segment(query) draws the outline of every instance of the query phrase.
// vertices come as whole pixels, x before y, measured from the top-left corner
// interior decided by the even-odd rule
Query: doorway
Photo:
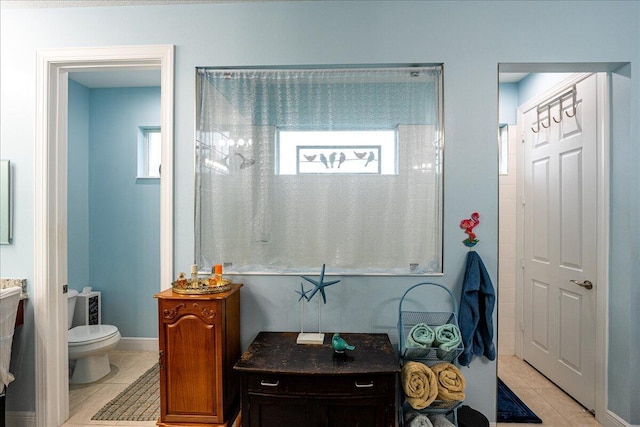
[[[67,130],[69,73],[112,70],[160,70],[161,80],[162,175],[160,181],[160,281],[158,291],[170,286],[173,275],[173,64],[174,47],[170,45],[43,50],[37,53],[37,99],[35,165],[35,174],[34,289],[34,314],[36,337],[36,426],[60,426],[68,416],[68,374],[66,368],[68,359],[66,339],[67,319],[66,286],[68,282],[67,265]]]
[[[555,373],[538,367],[530,350],[526,352],[527,345],[541,337],[532,335],[533,319],[531,307],[524,309],[535,296],[530,293],[539,290],[537,302],[544,301],[550,297],[541,292],[545,288],[541,280],[535,281],[530,277],[531,265],[527,265],[526,258],[532,254],[524,249],[531,246],[532,235],[525,234],[525,219],[528,207],[530,213],[537,193],[528,194],[525,200],[525,171],[530,172],[533,166],[524,164],[524,146],[539,133],[537,125],[541,122],[543,131],[550,127],[549,119],[557,126],[561,120],[558,114],[559,102],[555,101],[553,113],[550,117],[545,103],[563,94],[567,87],[571,88],[578,82],[586,78],[589,74],[567,74],[588,69],[584,64],[557,66],[546,64],[500,64],[499,73],[523,72],[517,79],[532,78],[530,73],[535,73],[537,79],[549,71],[567,73],[555,76],[547,75],[552,83],[534,93],[525,93],[525,101],[517,102],[517,123],[510,123],[509,130],[513,139],[511,147],[516,149],[517,154],[509,159],[517,163],[516,191],[512,200],[506,200],[501,192],[500,202],[502,215],[504,204],[512,204],[516,232],[511,250],[515,255],[512,261],[514,291],[499,295],[499,305],[512,304],[512,318],[508,321],[502,317],[499,321],[499,335],[512,346],[502,350],[507,354],[512,351],[517,357],[529,362],[562,387],[563,378],[554,378]],[[590,314],[595,323],[592,333],[595,343],[592,353],[594,357],[592,386],[595,401],[586,408],[594,411],[597,419],[602,423],[606,415],[606,368],[607,282],[607,262],[608,250],[599,250],[592,262],[597,269],[597,287],[591,295],[595,306]],[[604,127],[608,126],[609,110],[607,91],[607,75],[602,75],[603,84],[598,85],[598,98],[606,101],[598,104],[599,127],[597,153],[598,161],[594,163],[597,185],[589,190],[594,199],[597,228],[591,230],[599,248],[608,247],[608,220],[606,211],[608,206],[608,132]],[[611,71],[621,64],[590,64],[594,71]],[[541,328],[541,319],[555,323],[559,321],[548,316],[539,316],[536,320],[537,331],[549,331],[548,325]],[[579,291],[570,289],[562,295],[576,302]],[[535,86],[530,81],[528,87],[518,79],[516,83],[524,92]],[[562,321],[569,322],[579,328],[580,320],[566,318]],[[572,101],[565,99],[563,113],[572,105]],[[500,259],[504,259],[505,245],[500,245]],[[529,114],[527,123],[524,119],[526,113],[534,114],[533,124]],[[567,310],[554,311],[561,316],[571,312]],[[572,356],[581,355],[574,345]],[[570,118],[566,116],[565,131],[569,127]],[[560,337],[553,337],[554,346],[560,341]],[[567,364],[562,357],[558,357],[556,347],[556,358]],[[558,249],[560,243],[554,243],[554,250]],[[576,156],[564,158],[576,161]],[[501,90],[510,89],[501,84]],[[542,349],[543,352],[552,353],[549,349]],[[542,106],[540,117],[537,111]],[[535,283],[538,287],[526,286]],[[583,283],[583,279],[577,278],[579,283]],[[573,110],[569,110],[569,115],[573,115]],[[500,281],[501,289],[505,283]],[[508,302],[503,297],[511,298]]]

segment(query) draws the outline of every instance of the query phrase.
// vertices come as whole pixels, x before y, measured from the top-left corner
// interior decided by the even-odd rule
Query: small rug
[[[508,387],[500,378],[498,378],[497,407],[497,422],[514,423],[532,423],[541,424],[542,420],[533,413]]]
[[[160,415],[159,372],[159,367],[157,363],[123,391],[115,398],[108,403],[92,417],[92,420],[111,420],[134,421],[154,421],[159,419]]]

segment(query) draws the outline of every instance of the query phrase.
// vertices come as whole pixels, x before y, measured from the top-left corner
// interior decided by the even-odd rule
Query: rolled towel
[[[407,337],[407,343],[408,347],[414,347],[427,348],[431,346],[433,342],[435,337],[435,333],[433,329],[428,325],[424,323],[418,323],[411,328]]]
[[[403,366],[401,374],[401,380],[407,402],[415,409],[423,409],[427,407],[436,399],[438,392],[437,377],[428,366],[418,362],[410,361]]]
[[[429,418],[433,426],[434,427],[455,427],[455,424],[451,423],[446,417],[445,415],[441,414],[436,414],[434,415],[430,415]]]
[[[437,387],[438,391],[437,395],[437,399],[447,401],[455,401],[464,400],[465,396],[464,390],[466,386],[466,381],[460,370],[454,365],[450,363],[439,363],[430,367],[437,379]]]
[[[455,324],[445,324],[435,328],[434,335],[434,345],[438,347],[436,354],[438,358],[442,360],[447,358],[452,352],[456,350],[462,341],[460,330]]]
[[[427,415],[421,414],[417,412],[409,412],[405,413],[404,420],[404,427],[434,427],[431,421]]]

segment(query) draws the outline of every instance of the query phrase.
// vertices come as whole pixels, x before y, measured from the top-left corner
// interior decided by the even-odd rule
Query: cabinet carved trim
[[[199,308],[201,310],[201,314],[205,317],[212,321],[215,319],[216,315],[216,311],[214,310],[210,310],[206,307],[202,306],[197,303],[193,303],[193,307],[197,309]]]
[[[167,309],[163,310],[163,315],[165,319],[170,320],[174,319],[178,314],[180,309],[186,307],[186,305],[184,304],[180,304],[170,309]]]

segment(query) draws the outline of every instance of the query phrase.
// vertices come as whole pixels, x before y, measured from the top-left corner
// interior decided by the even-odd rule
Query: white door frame
[[[59,265],[66,259],[67,241],[67,153],[68,72],[161,69],[161,83],[162,175],[160,181],[160,279],[159,290],[169,287],[173,276],[173,171],[174,45],[151,45],[145,46],[104,47],[42,50],[37,52],[36,121],[35,161],[34,240],[34,293],[33,297],[35,334],[35,393],[36,423],[37,427],[60,426],[68,418],[68,372],[64,368],[69,360],[65,336],[67,328],[67,304],[63,289],[66,282],[66,266]]]
[[[610,147],[609,134],[610,130],[609,115],[611,107],[609,101],[609,76],[601,72],[597,81],[597,171],[597,223],[596,238],[598,250],[597,254],[596,311],[596,344],[594,349],[596,358],[596,382],[595,386],[596,402],[595,408],[597,420],[605,425],[615,425],[611,419],[605,420],[610,415],[607,410],[607,388],[608,380],[607,363],[608,341],[608,284],[609,268],[608,264],[609,252],[609,159]],[[523,114],[546,100],[558,94],[568,87],[582,80],[593,73],[581,73],[573,75],[528,101],[518,108],[518,128],[520,137],[517,150],[518,154],[517,189],[516,200],[523,200],[524,174],[524,162],[521,143],[524,139]],[[521,262],[516,274],[516,324],[515,346],[516,356],[523,358],[524,331],[522,327],[524,319],[523,282],[523,266]],[[523,260],[524,252],[524,213],[522,203],[517,210],[517,260]]]

